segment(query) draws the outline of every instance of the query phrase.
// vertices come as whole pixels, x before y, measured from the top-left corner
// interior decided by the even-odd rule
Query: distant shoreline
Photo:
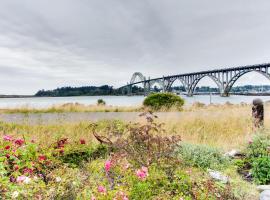
[[[90,96],[88,97],[97,96],[129,96],[127,95],[86,95],[68,96],[44,96],[26,95],[0,95],[0,99],[3,98],[45,98],[62,97],[75,97]],[[233,93],[229,95],[236,96],[270,96],[270,93]],[[192,95],[209,95],[211,94],[208,92],[205,92],[201,93],[195,93]],[[133,94],[135,95],[130,95],[133,96],[144,96],[139,94]],[[213,95],[220,95],[220,93],[216,93],[210,93]],[[184,93],[183,95],[185,95]]]
[[[38,96],[30,95],[0,95],[0,98],[31,98],[36,97]]]

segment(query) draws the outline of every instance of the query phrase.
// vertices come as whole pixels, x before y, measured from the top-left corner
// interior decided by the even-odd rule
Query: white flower
[[[18,191],[14,191],[12,194],[12,198],[14,199],[18,197],[19,196],[19,192]]]
[[[23,182],[25,184],[29,184],[31,182],[31,178],[27,177],[26,177]]]
[[[61,182],[62,179],[60,177],[56,177],[56,182],[59,182],[57,183]]]

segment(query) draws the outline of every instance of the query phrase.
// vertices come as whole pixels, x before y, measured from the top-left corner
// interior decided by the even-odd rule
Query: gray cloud
[[[225,1],[209,0],[200,1],[192,0],[117,0],[113,1],[101,0],[11,0],[2,0],[0,8],[0,93],[15,94],[30,94],[41,88],[48,89],[68,85],[73,86],[111,84],[116,87],[126,83],[134,71],[140,71],[147,76],[155,77],[165,75],[225,67],[268,62],[270,53],[269,43],[270,25],[269,27],[270,15],[269,10],[270,2],[266,0],[257,1],[245,0],[229,0]],[[263,77],[252,74],[242,78],[238,84],[250,83],[263,84],[268,83]],[[205,80],[205,84],[214,84]]]

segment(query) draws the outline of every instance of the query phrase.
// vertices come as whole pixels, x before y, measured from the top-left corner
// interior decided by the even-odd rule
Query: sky
[[[111,85],[118,87],[128,83],[134,72],[141,72],[147,77],[155,77],[214,69],[264,63],[270,62],[270,0],[264,0],[257,1],[251,0],[143,0],[1,0],[0,13],[0,94],[33,94],[40,89],[51,89],[64,86]],[[262,76],[255,73],[241,77],[237,84],[270,84],[269,80]],[[211,86],[212,82],[206,79],[202,83]]]

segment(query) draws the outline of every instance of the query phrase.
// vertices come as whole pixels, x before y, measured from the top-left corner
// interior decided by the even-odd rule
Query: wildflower
[[[19,168],[19,166],[18,165],[14,165],[14,169],[16,172]]]
[[[62,156],[64,154],[64,150],[62,149],[60,149],[59,152]]]
[[[6,135],[4,135],[3,138],[5,141],[11,141],[12,140],[12,136]]]
[[[14,199],[18,197],[19,196],[19,192],[18,191],[14,191],[12,194],[12,198]]]
[[[26,177],[23,182],[25,184],[29,184],[31,182],[31,178],[27,177]]]
[[[10,155],[8,154],[6,154],[6,158],[9,159],[10,157]]]
[[[110,171],[112,163],[110,160],[107,160],[105,163],[105,171],[108,172]]]
[[[33,169],[27,168],[26,167],[23,171],[23,174],[32,174],[33,173]]]
[[[39,161],[43,161],[47,159],[45,155],[40,155],[38,158]]]
[[[106,188],[103,186],[98,186],[98,192],[101,193],[106,193]]]
[[[16,139],[14,143],[19,146],[22,146],[24,144],[24,140],[22,139],[17,139],[17,141]]]
[[[137,177],[141,180],[144,180],[148,175],[148,168],[146,167],[142,167],[142,168],[136,171],[136,173]]]
[[[148,172],[148,168],[143,166],[141,169],[141,170],[147,174]]]
[[[56,182],[58,183],[62,181],[63,180],[59,177],[56,177]]]
[[[84,139],[80,139],[80,144],[86,144],[86,141]]]
[[[14,183],[15,181],[16,183],[16,178],[15,180],[14,176],[10,176],[10,180],[9,178],[10,182]]]
[[[127,196],[124,192],[121,191],[117,193],[115,198],[114,199],[114,200],[122,198],[120,199],[124,200],[129,200]]]
[[[130,164],[128,163],[124,166],[124,169],[128,170],[126,169],[130,168]]]
[[[67,140],[69,139],[65,138],[60,140],[57,142],[57,147],[55,148],[63,148],[66,143],[67,145]]]
[[[5,145],[5,150],[9,150],[11,148],[8,144],[6,147]]]
[[[16,181],[19,183],[24,182],[24,181],[26,178],[27,177],[23,175],[16,178],[18,179]]]
[[[96,198],[97,197],[93,196],[92,195],[91,200],[96,200]]]
[[[253,140],[251,138],[249,141],[250,146],[253,142]]]

